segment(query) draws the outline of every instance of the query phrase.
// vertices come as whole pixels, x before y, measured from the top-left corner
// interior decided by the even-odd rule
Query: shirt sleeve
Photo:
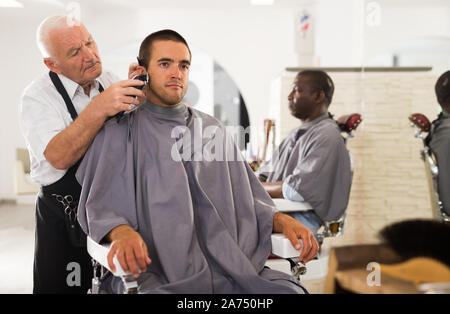
[[[304,199],[296,190],[291,187],[285,182],[283,182],[282,187],[282,193],[284,198],[289,200],[291,201],[295,201],[300,202],[304,201]]]
[[[26,141],[28,148],[38,162],[45,160],[44,152],[51,139],[66,128],[64,120],[57,111],[50,103],[45,101],[45,98],[39,99],[38,97],[24,93],[19,108],[19,117],[21,129]]]

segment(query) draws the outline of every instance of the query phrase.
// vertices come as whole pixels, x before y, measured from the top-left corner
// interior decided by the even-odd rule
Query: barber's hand
[[[141,73],[140,74],[138,70],[139,64],[136,62],[134,62],[130,64],[128,74],[128,78],[131,79],[137,75],[140,75]]]
[[[139,65],[137,62],[134,62],[130,64],[128,74],[128,78],[131,79],[135,78],[137,76],[144,74],[146,71],[145,67]],[[138,97],[138,99],[141,105],[146,99],[147,98]],[[145,95],[145,89],[142,89],[144,93]]]
[[[274,232],[282,232],[290,241],[295,248],[295,249],[299,250],[302,246],[299,240],[300,238],[303,243],[303,248],[299,258],[300,262],[306,263],[316,256],[319,249],[319,246],[314,236],[313,232],[308,229],[301,223],[297,220],[290,216],[277,211],[274,216]]]
[[[133,105],[137,106],[141,104],[145,96],[144,92],[132,86],[140,86],[144,85],[144,82],[137,80],[122,80],[111,85],[92,100],[91,105],[96,107],[94,109],[105,117],[113,116],[119,112],[133,109]]]
[[[107,258],[109,266],[114,273],[116,270],[113,261],[115,254],[123,270],[128,273],[132,273],[137,278],[139,275],[139,268],[142,272],[146,272],[146,266],[151,263],[146,245],[141,236],[128,225],[120,225],[112,230],[107,237],[112,243]]]

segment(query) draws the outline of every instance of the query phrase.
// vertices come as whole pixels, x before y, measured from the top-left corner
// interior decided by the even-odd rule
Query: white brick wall
[[[337,118],[342,115],[356,112],[362,114],[363,122],[355,132],[355,137],[349,140],[348,147],[354,158],[355,165],[353,182],[347,215],[347,221],[344,237],[327,240],[336,245],[341,245],[377,242],[377,233],[383,227],[393,222],[413,218],[431,218],[431,209],[423,162],[419,156],[421,141],[413,137],[414,130],[409,125],[408,117],[411,113],[420,112],[426,115],[430,120],[434,119],[439,111],[433,88],[438,77],[430,71],[378,72],[346,72],[327,70],[335,85],[335,91],[330,110]],[[286,71],[277,82],[281,83],[279,102],[273,101],[271,112],[275,112],[277,131],[277,143],[301,122],[291,116],[288,107],[287,95],[290,93],[296,72]]]

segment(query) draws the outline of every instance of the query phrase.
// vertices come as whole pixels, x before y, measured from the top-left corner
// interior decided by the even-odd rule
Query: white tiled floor
[[[25,293],[32,293],[33,256],[34,254],[34,239],[35,209],[34,205],[19,205],[8,203],[0,203],[0,294],[10,293],[14,294]]]

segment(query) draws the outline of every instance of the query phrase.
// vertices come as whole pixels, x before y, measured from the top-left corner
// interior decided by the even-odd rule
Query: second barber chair
[[[439,172],[437,160],[433,152],[427,144],[425,140],[426,136],[431,130],[431,122],[425,115],[418,113],[414,113],[409,116],[409,121],[411,122],[411,126],[416,129],[414,137],[422,139],[423,145],[422,149],[420,151],[420,156],[424,163],[428,186],[430,194],[431,206],[433,214],[433,218],[441,221],[450,222],[450,217],[445,213],[444,208],[439,196],[438,183],[438,178]]]
[[[310,275],[309,279],[315,279],[325,275],[328,261],[328,253],[321,251],[321,256],[316,259],[309,262],[307,266],[299,263],[298,258],[299,253],[292,248],[288,239],[281,235],[276,236],[272,235],[272,254],[268,263],[269,267],[274,267],[279,270],[287,272],[285,263],[278,263],[276,260],[281,258],[287,260],[290,266],[290,270],[293,276],[297,278],[306,274],[307,270]],[[321,248],[325,238],[338,237],[343,234],[346,220],[346,212],[337,220],[324,222],[317,234],[320,248]],[[355,131],[362,121],[361,115],[357,113],[340,116],[336,121],[346,144],[348,140],[354,136],[353,132]],[[273,199],[278,209],[283,212],[307,210],[313,209],[309,203],[305,202],[295,202],[284,199]],[[352,163],[352,175],[353,173],[353,161]]]

